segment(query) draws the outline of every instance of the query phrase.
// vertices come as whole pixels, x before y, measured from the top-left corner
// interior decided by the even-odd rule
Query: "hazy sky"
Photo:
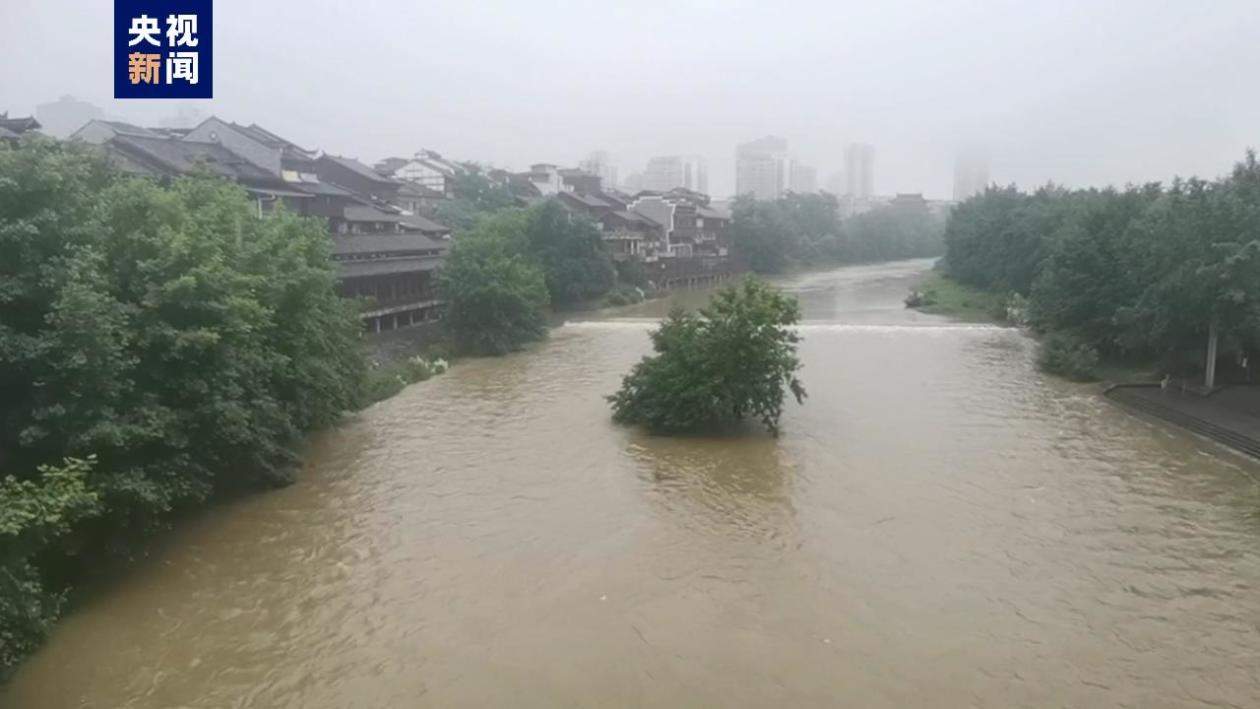
[[[700,153],[709,159],[711,192],[721,195],[733,190],[734,144],[770,133],[785,136],[795,156],[818,167],[820,179],[843,166],[843,146],[855,140],[876,145],[876,192],[921,191],[934,198],[950,195],[954,154],[965,145],[980,145],[991,155],[993,180],[1030,186],[1050,180],[1074,186],[1168,178],[1174,174],[1216,176],[1260,139],[1260,0],[1066,2],[1062,0],[999,2],[724,2],[639,0],[625,3],[419,2],[412,0],[215,0],[215,100],[195,102],[199,109],[231,120],[258,123],[305,146],[373,160],[429,147],[448,156],[520,168],[532,162],[574,163],[595,148],[612,152],[624,176],[657,154]],[[111,100],[111,0],[0,0],[0,109],[21,115],[65,93],[90,101],[118,117],[154,124],[178,108],[172,102]]]

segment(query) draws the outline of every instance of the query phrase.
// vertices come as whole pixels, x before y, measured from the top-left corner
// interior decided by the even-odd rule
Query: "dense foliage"
[[[472,228],[482,215],[513,207],[515,203],[515,197],[506,185],[492,181],[481,168],[473,164],[466,164],[466,171],[455,175],[452,179],[450,199],[442,201],[437,208],[435,216],[438,221],[458,231]]]
[[[789,194],[777,200],[759,201],[746,196],[738,198],[733,207],[731,233],[732,247],[746,260],[752,270],[762,273],[777,273],[793,265],[814,265],[864,262],[939,255],[943,250],[944,221],[926,209],[886,206],[844,219],[840,217],[840,205],[835,196],[826,193],[810,194]]]
[[[1067,333],[1072,339],[1052,341],[1060,352],[1096,353],[1103,358],[1162,359],[1167,369],[1176,369],[1179,362],[1198,362],[1210,324],[1215,323],[1222,334],[1221,357],[1260,348],[1260,166],[1250,152],[1227,177],[1212,181],[1193,179],[1116,189],[1066,190],[1049,186],[1027,195],[1013,188],[992,189],[955,208],[946,229],[947,274],[962,283],[993,291],[1011,291],[1028,297],[1028,322],[1039,331]],[[1042,361],[1061,361],[1047,352]]]
[[[506,209],[482,214],[474,226],[459,233],[440,280],[448,304],[447,326],[460,348],[477,354],[503,354],[545,335],[545,308],[550,304],[562,305],[597,298],[611,291],[616,281],[616,271],[599,231],[590,221],[574,216],[553,200],[527,209]]]
[[[741,284],[720,290],[698,314],[675,309],[651,336],[656,355],[643,358],[623,380],[620,390],[609,398],[617,422],[643,425],[656,432],[678,433],[755,416],[772,432],[776,433],[787,389],[801,404],[806,392],[796,376],[801,364],[795,353],[799,338],[792,329],[800,317],[796,300],[751,277]]]
[[[49,587],[36,565],[37,555],[44,554],[69,533],[73,525],[83,519],[99,513],[99,495],[89,487],[87,479],[95,459],[67,460],[62,466],[39,466],[35,478],[20,480],[11,474],[0,480],[0,677],[41,642],[59,613],[65,597],[65,589]]]
[[[597,227],[590,220],[573,216],[556,201],[548,201],[525,212],[523,239],[527,253],[537,260],[543,269],[552,303],[561,305],[574,303],[599,297],[610,290],[615,282],[616,274],[611,257]]]
[[[98,551],[159,525],[170,512],[203,502],[217,490],[284,481],[290,476],[300,433],[328,422],[360,401],[364,365],[360,348],[361,328],[352,306],[336,296],[326,226],[282,212],[262,219],[242,188],[211,178],[184,179],[167,186],[119,175],[87,148],[34,139],[13,150],[0,145],[0,476],[7,505],[27,500],[46,521],[5,517],[3,533],[18,536],[22,552],[5,546],[3,603],[26,607],[30,625],[0,633],[19,647],[0,649],[9,658],[40,632],[37,618],[50,618],[59,589],[39,590],[54,571],[68,578],[74,560],[53,548],[58,536],[74,537],[74,545]],[[90,470],[73,463],[62,469],[44,467],[95,456]],[[34,569],[19,560],[37,557],[46,565]],[[61,503],[30,502],[46,496]]]
[[[598,298],[612,288],[616,279],[613,263],[598,228],[591,221],[574,216],[553,199],[526,210],[515,208],[516,200],[508,186],[493,181],[474,165],[468,165],[468,171],[455,177],[453,188],[454,198],[445,202],[439,208],[437,218],[455,228],[457,233],[494,233],[508,244],[509,248],[538,265],[543,270],[551,304],[562,305]]]
[[[1097,352],[1092,346],[1073,334],[1065,332],[1051,332],[1041,341],[1038,353],[1037,363],[1043,371],[1078,381],[1090,381],[1096,378],[1096,371],[1099,364],[1099,357]]]
[[[519,242],[526,216],[523,212],[511,212],[483,220],[474,229],[458,236],[441,273],[441,289],[447,302],[446,325],[457,346],[462,350],[477,354],[502,354],[518,349],[529,342],[541,339],[546,335],[546,309],[549,299],[543,271],[524,254]]]

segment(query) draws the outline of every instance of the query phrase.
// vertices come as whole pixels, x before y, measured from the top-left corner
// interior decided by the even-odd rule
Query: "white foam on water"
[[[991,324],[969,323],[882,324],[827,322],[813,322],[805,321],[794,328],[801,332],[860,332],[883,333],[908,333],[927,334],[964,331],[973,332],[993,332],[1007,330],[1011,328]],[[568,328],[598,330],[623,330],[627,329],[642,330],[658,326],[662,321],[657,318],[619,318],[607,320],[571,321],[563,322],[563,327]]]

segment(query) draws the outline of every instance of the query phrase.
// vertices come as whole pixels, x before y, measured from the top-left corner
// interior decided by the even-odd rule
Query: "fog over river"
[[[929,260],[845,268],[784,278],[781,285],[802,300],[805,406],[788,405],[778,440],[756,430],[725,438],[662,438],[614,425],[604,398],[649,346],[647,334],[668,301],[597,313],[554,330],[548,342],[510,357],[467,361],[313,438],[297,485],[222,505],[184,524],[144,562],[73,611],[0,693],[3,707],[236,707],[590,706],[1133,707],[1260,706],[1260,466],[1193,436],[1124,413],[1099,396],[1097,387],[1067,383],[1035,371],[1032,341],[1015,329],[957,323],[904,309],[900,300],[930,265]]]

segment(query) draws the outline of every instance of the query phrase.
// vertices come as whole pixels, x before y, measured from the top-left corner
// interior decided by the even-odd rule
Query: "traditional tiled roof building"
[[[111,158],[123,169],[165,180],[202,171],[239,183],[257,202],[260,216],[281,205],[298,214],[326,219],[333,241],[333,256],[339,275],[339,290],[344,296],[369,298],[363,317],[368,327],[376,332],[436,319],[440,313],[435,274],[446,256],[450,231],[415,208],[433,192],[405,186],[352,158],[317,154],[255,124],[247,126],[212,117],[186,132],[174,133],[114,121],[92,120],[75,134],[78,139],[102,144]]]

